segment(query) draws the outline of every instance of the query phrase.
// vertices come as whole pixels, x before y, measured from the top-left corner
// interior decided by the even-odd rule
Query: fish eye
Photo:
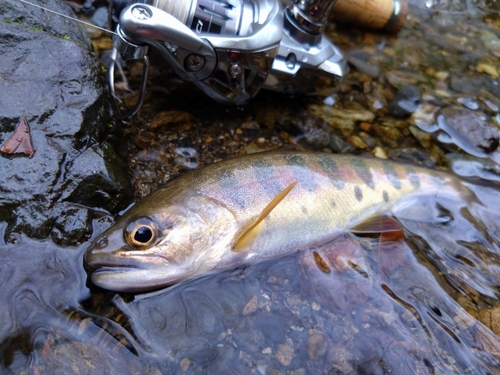
[[[153,221],[147,218],[139,218],[129,223],[126,228],[124,234],[126,242],[135,247],[145,247],[149,245],[155,240],[156,234],[155,227]]]

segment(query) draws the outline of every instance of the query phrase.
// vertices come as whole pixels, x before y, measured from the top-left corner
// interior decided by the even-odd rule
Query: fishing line
[[[30,2],[25,0],[17,0],[19,1],[41,9],[58,15],[77,22],[84,24],[109,33],[112,34],[117,35],[116,33],[107,29],[103,28],[100,27],[88,22],[83,21],[78,19],[61,13],[41,6]]]

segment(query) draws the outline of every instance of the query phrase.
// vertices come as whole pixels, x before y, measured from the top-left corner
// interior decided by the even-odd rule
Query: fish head
[[[157,193],[147,197],[127,212],[111,227],[95,239],[85,254],[85,262],[90,270],[90,279],[94,285],[111,291],[136,293],[159,289],[204,274],[217,263],[230,242],[230,235],[234,217],[228,210],[214,201],[202,196],[193,195],[176,199],[163,199]]]

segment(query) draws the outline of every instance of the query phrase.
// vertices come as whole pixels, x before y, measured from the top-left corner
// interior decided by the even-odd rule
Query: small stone
[[[432,105],[428,104],[424,104],[414,112],[412,116],[413,121],[416,126],[423,130],[431,132],[437,130],[436,121],[436,114],[439,110],[439,107]]]
[[[254,295],[250,300],[245,306],[242,311],[242,314],[245,316],[250,314],[256,311],[258,306],[258,300],[257,295]]]
[[[306,375],[307,373],[305,368],[298,368],[300,369],[292,370],[288,373],[291,375]]]
[[[315,302],[313,302],[311,306],[312,308],[312,310],[317,311],[319,311],[321,309],[321,305]]]
[[[259,130],[260,128],[259,124],[255,121],[247,121],[249,122],[245,122],[241,125],[241,129],[255,130]]]
[[[449,72],[443,71],[438,71],[440,72],[436,72],[434,75],[438,80],[442,81],[446,80],[449,76]]]
[[[181,370],[184,374],[187,371],[191,363],[191,360],[188,358],[184,358],[179,361],[180,368],[181,366]]]
[[[498,335],[500,335],[500,306],[495,306],[495,307],[491,309],[491,328],[494,333]]]
[[[278,280],[276,276],[272,276],[272,275],[268,278],[267,282],[271,284],[277,283]]]
[[[459,97],[458,99],[457,97],[457,102],[461,104],[465,107],[471,110],[478,110],[479,108],[479,104],[475,99],[468,97]]]
[[[362,149],[368,149],[368,147],[366,143],[362,140],[362,138],[356,135],[354,135],[349,138],[349,142],[357,148]]]
[[[495,334],[500,335],[500,306],[496,306],[491,309],[480,310],[478,317],[479,321],[492,330]]]
[[[449,135],[446,143],[452,142],[469,153],[475,155],[482,152],[489,153],[497,149],[499,142],[499,136],[498,131],[489,125],[485,119],[484,115],[477,111],[473,111],[463,108],[454,106],[450,106],[442,109],[437,117],[438,123],[440,128]]]
[[[265,374],[268,375],[284,375],[283,372],[273,367],[268,367],[266,370]]]
[[[485,63],[479,63],[476,68],[476,70],[480,73],[485,73],[495,78],[499,78],[499,74],[495,66]]]
[[[268,348],[264,348],[262,351],[262,354],[268,355],[272,354],[272,349],[270,347],[266,347]]]
[[[290,338],[286,338],[286,340],[285,344],[279,344],[278,347],[276,355],[277,360],[284,366],[289,366],[291,363],[293,358],[294,350],[293,346],[293,342]]]
[[[166,111],[158,113],[153,119],[150,124],[149,129],[152,130],[156,130],[161,128],[170,126],[174,124],[186,124],[190,125],[194,122],[193,118],[191,114],[187,112],[179,111],[171,110],[173,111]]]
[[[379,148],[378,146],[373,149],[373,155],[378,158],[383,159],[388,159],[388,157],[386,151],[380,147]]]
[[[312,360],[317,360],[325,354],[327,347],[327,342],[324,334],[320,332],[316,332],[309,337],[307,344],[307,353],[308,357]]]
[[[420,107],[421,103],[421,95],[419,90],[416,86],[408,85],[400,88],[396,93],[394,97],[389,103],[388,109],[390,114],[394,116],[405,116],[410,115],[416,111]]]

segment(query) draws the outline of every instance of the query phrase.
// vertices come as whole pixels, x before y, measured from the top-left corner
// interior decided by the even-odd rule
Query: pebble
[[[416,126],[423,130],[431,132],[435,131],[438,129],[436,125],[436,114],[439,110],[439,107],[429,104],[425,103],[416,110],[413,114],[411,118]]]
[[[393,98],[389,103],[388,109],[390,114],[394,116],[405,116],[410,115],[416,111],[420,107],[421,103],[421,95],[419,89],[415,86],[409,85],[402,87],[398,90]]]
[[[242,311],[242,314],[245,316],[250,314],[256,311],[258,307],[258,298],[255,294],[245,306]]]
[[[479,108],[479,104],[475,99],[468,97],[459,97],[458,99],[457,97],[457,102],[461,104],[465,107],[471,110],[478,110]]]
[[[310,104],[308,108],[311,113],[318,117],[327,120],[332,117],[336,117],[342,119],[347,119],[353,121],[360,121],[371,122],[375,119],[375,115],[373,112],[366,110],[358,110],[338,108],[327,106],[322,105]]]
[[[313,302],[311,306],[312,308],[312,310],[317,311],[319,311],[321,309],[321,305],[315,302]]]
[[[327,342],[324,334],[320,332],[317,332],[312,334],[309,338],[307,342],[307,353],[308,357],[312,360],[317,360],[325,354],[327,347]]]
[[[378,146],[373,149],[373,155],[378,158],[383,159],[388,159],[388,157],[386,151],[380,147],[379,148]]]
[[[498,131],[490,126],[485,119],[485,116],[479,112],[466,109],[454,106],[448,106],[441,110],[437,118],[439,127],[447,133],[449,137],[449,141],[451,141],[469,153],[474,155],[481,152],[489,153],[497,149],[499,142],[499,136]]]
[[[479,312],[479,321],[480,321],[492,330],[495,334],[500,335],[500,306],[496,306],[491,309],[487,309],[481,310]]]
[[[380,71],[381,71],[379,67],[368,63],[364,61],[360,58],[353,56],[349,56],[348,58],[348,62],[353,66],[361,73],[365,74],[370,77],[372,78],[376,78],[380,75]]]
[[[188,358],[184,358],[179,361],[180,368],[181,366],[181,370],[184,374],[187,371],[191,363],[191,360]]]
[[[270,347],[266,347],[268,348],[264,348],[262,351],[262,354],[268,355],[272,354],[272,349]]]
[[[489,75],[494,78],[498,78],[499,76],[499,74],[496,67],[490,64],[484,63],[479,63],[476,68],[476,70],[480,73],[485,73]]]
[[[285,344],[279,344],[278,347],[276,355],[277,360],[284,366],[289,366],[291,363],[293,358],[294,352],[293,342],[290,338],[286,338],[286,340]]]
[[[283,375],[285,374],[281,371],[273,367],[268,367],[266,370],[265,374],[268,375]]]

